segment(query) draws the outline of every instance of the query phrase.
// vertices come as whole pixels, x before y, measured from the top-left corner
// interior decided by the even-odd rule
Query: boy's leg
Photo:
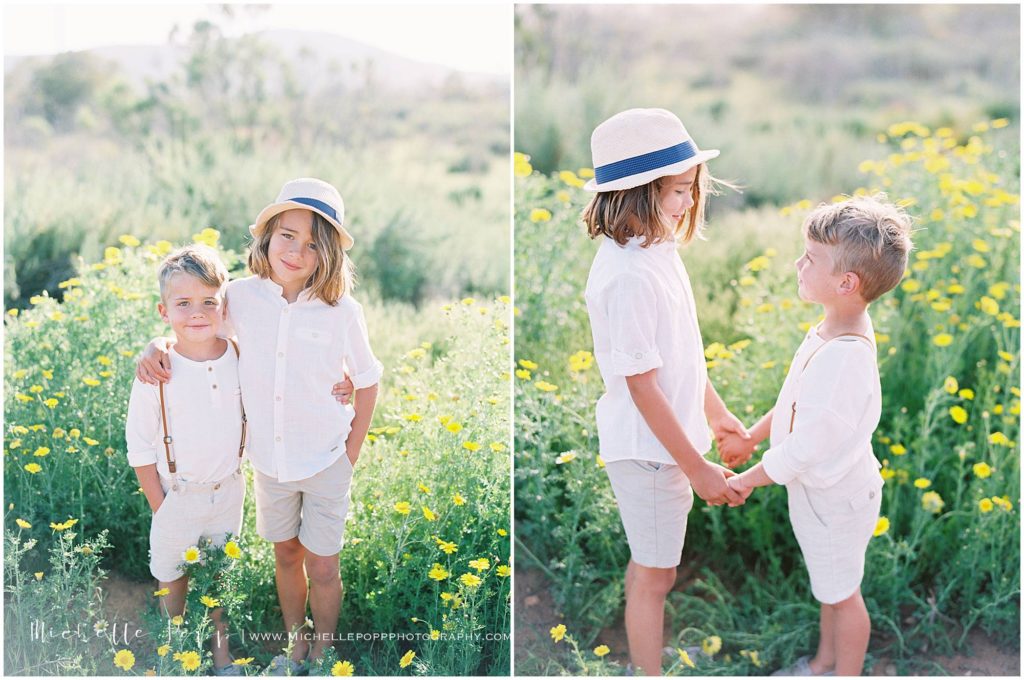
[[[820,675],[835,668],[836,661],[835,634],[835,614],[832,605],[821,603],[820,620],[819,643],[816,655],[810,660],[809,665],[815,674]]]
[[[626,570],[626,599],[625,622],[631,661],[638,674],[661,675],[661,662],[663,646],[663,632],[665,599],[676,580],[676,567],[664,568],[645,567],[636,563],[631,559]]]
[[[286,631],[290,634],[298,631],[299,636],[293,647],[291,658],[299,663],[304,660],[309,650],[309,643],[301,634],[301,629],[304,625],[308,592],[304,560],[307,552],[297,537],[274,543],[275,557],[275,578]]]
[[[306,569],[310,583],[310,606],[314,623],[314,638],[309,657],[311,661],[318,659],[326,648],[332,644],[339,616],[342,592],[342,585],[340,577],[338,554],[324,557],[307,551],[305,558]]]
[[[835,674],[845,676],[860,676],[863,670],[864,659],[870,638],[870,619],[859,588],[852,596],[832,606],[834,611],[834,642],[836,658]]]
[[[159,581],[159,585],[161,589],[167,588],[170,592],[160,600],[164,611],[168,617],[178,616],[184,614],[184,609],[188,583],[188,579],[185,575],[173,581],[167,582],[163,581]]]
[[[216,668],[223,668],[231,665],[233,660],[230,653],[228,637],[229,633],[226,621],[223,615],[223,609],[219,607],[212,610],[210,613],[214,626],[214,632],[211,637],[211,644],[214,666]]]

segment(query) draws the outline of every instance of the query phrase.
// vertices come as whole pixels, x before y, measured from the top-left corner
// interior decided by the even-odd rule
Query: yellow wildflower
[[[416,655],[414,651],[410,650],[403,655],[404,656],[400,659],[399,664],[401,668],[405,668],[409,666],[412,662]]]
[[[124,671],[130,670],[135,665],[135,659],[134,654],[129,650],[123,649],[118,651],[117,651],[114,657],[114,665],[120,668]]]
[[[559,624],[556,626],[551,628],[549,632],[552,638],[555,643],[561,642],[566,633],[566,626],[563,624]]]

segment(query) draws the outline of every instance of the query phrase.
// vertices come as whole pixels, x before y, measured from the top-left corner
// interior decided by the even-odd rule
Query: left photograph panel
[[[511,6],[194,6],[5,6],[4,29],[4,656],[4,675],[388,675],[481,676],[510,674],[510,179]]]

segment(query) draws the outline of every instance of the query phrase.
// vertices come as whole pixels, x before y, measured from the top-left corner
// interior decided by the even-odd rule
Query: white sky
[[[325,5],[276,3],[250,17],[242,10],[229,22],[215,5],[194,3],[165,4],[69,3],[57,5],[3,3],[3,54],[8,55],[50,54],[113,45],[164,45],[173,26],[179,24],[180,41],[187,36],[195,20],[210,19],[231,36],[273,28],[323,31],[345,36],[420,61],[442,64],[462,70],[510,75],[512,67],[513,10],[511,2],[491,2],[431,4],[422,1],[388,5]]]

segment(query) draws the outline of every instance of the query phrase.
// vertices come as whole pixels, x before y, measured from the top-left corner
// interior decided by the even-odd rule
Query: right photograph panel
[[[1020,8],[1016,6],[835,5],[681,6],[519,5],[515,15],[515,674],[520,675],[1013,675],[1020,674]]]

